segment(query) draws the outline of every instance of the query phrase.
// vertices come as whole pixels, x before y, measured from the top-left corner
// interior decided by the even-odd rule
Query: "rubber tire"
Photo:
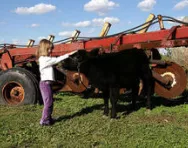
[[[37,98],[35,103],[43,104],[42,96],[41,95],[39,86],[39,82],[34,74],[28,70],[24,68],[17,67],[16,69],[20,70],[21,71],[22,71],[27,74],[34,83],[35,85],[34,86],[36,90]]]
[[[22,68],[12,68],[6,71],[1,72],[0,77],[0,104],[4,105],[17,106],[29,104],[35,104],[38,97],[38,94],[36,84],[33,79],[33,78],[29,71],[26,70]],[[22,86],[24,90],[24,97],[23,101],[17,104],[11,104],[6,101],[7,100],[3,97],[3,93],[2,90],[5,84],[12,81],[17,82],[22,85]]]

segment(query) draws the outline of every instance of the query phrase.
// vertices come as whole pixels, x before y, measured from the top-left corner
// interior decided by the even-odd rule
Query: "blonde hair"
[[[53,48],[53,43],[46,39],[42,39],[39,43],[38,50],[36,51],[36,55],[37,57],[44,56],[48,56],[49,50]]]

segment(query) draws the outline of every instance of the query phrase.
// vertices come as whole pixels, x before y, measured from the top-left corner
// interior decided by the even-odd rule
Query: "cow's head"
[[[99,48],[96,48],[90,51],[86,51],[85,49],[81,50],[77,50],[79,51],[75,54],[74,54],[72,58],[76,60],[77,60],[78,63],[81,63],[93,58],[97,57],[99,54]]]
[[[90,51],[86,51],[85,49],[81,49],[79,50],[68,58],[69,59],[64,60],[63,65],[64,68],[70,70],[77,70],[78,66],[78,65],[82,64],[82,65],[91,59],[92,59],[98,56],[99,52],[99,48],[96,48]]]

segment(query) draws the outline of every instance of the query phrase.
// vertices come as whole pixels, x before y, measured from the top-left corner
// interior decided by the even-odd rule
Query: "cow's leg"
[[[142,68],[144,69],[144,70],[142,78],[144,83],[144,90],[146,93],[147,97],[146,108],[150,110],[152,109],[151,97],[153,88],[153,84],[154,86],[153,82],[151,70],[146,66]]]
[[[151,81],[151,80],[147,82],[146,83],[146,87],[147,97],[146,108],[150,110],[152,109],[151,97],[152,91],[152,85],[153,85]]]
[[[116,108],[117,103],[119,95],[119,88],[110,88],[110,94],[111,108],[111,118],[116,118],[117,115]]]
[[[132,88],[132,110],[135,110],[136,106],[136,102],[138,95],[139,90],[139,86],[138,83],[137,84],[136,82]]]
[[[103,94],[104,104],[104,113],[102,113],[106,116],[108,116],[109,112],[109,101],[108,103],[109,99],[109,91],[105,90],[103,90]]]

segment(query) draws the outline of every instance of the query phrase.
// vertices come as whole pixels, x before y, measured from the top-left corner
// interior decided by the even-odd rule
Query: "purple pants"
[[[40,89],[44,105],[43,110],[42,117],[40,121],[40,124],[48,124],[50,123],[52,119],[51,114],[52,116],[53,106],[53,94],[50,84],[45,81],[40,81]]]

